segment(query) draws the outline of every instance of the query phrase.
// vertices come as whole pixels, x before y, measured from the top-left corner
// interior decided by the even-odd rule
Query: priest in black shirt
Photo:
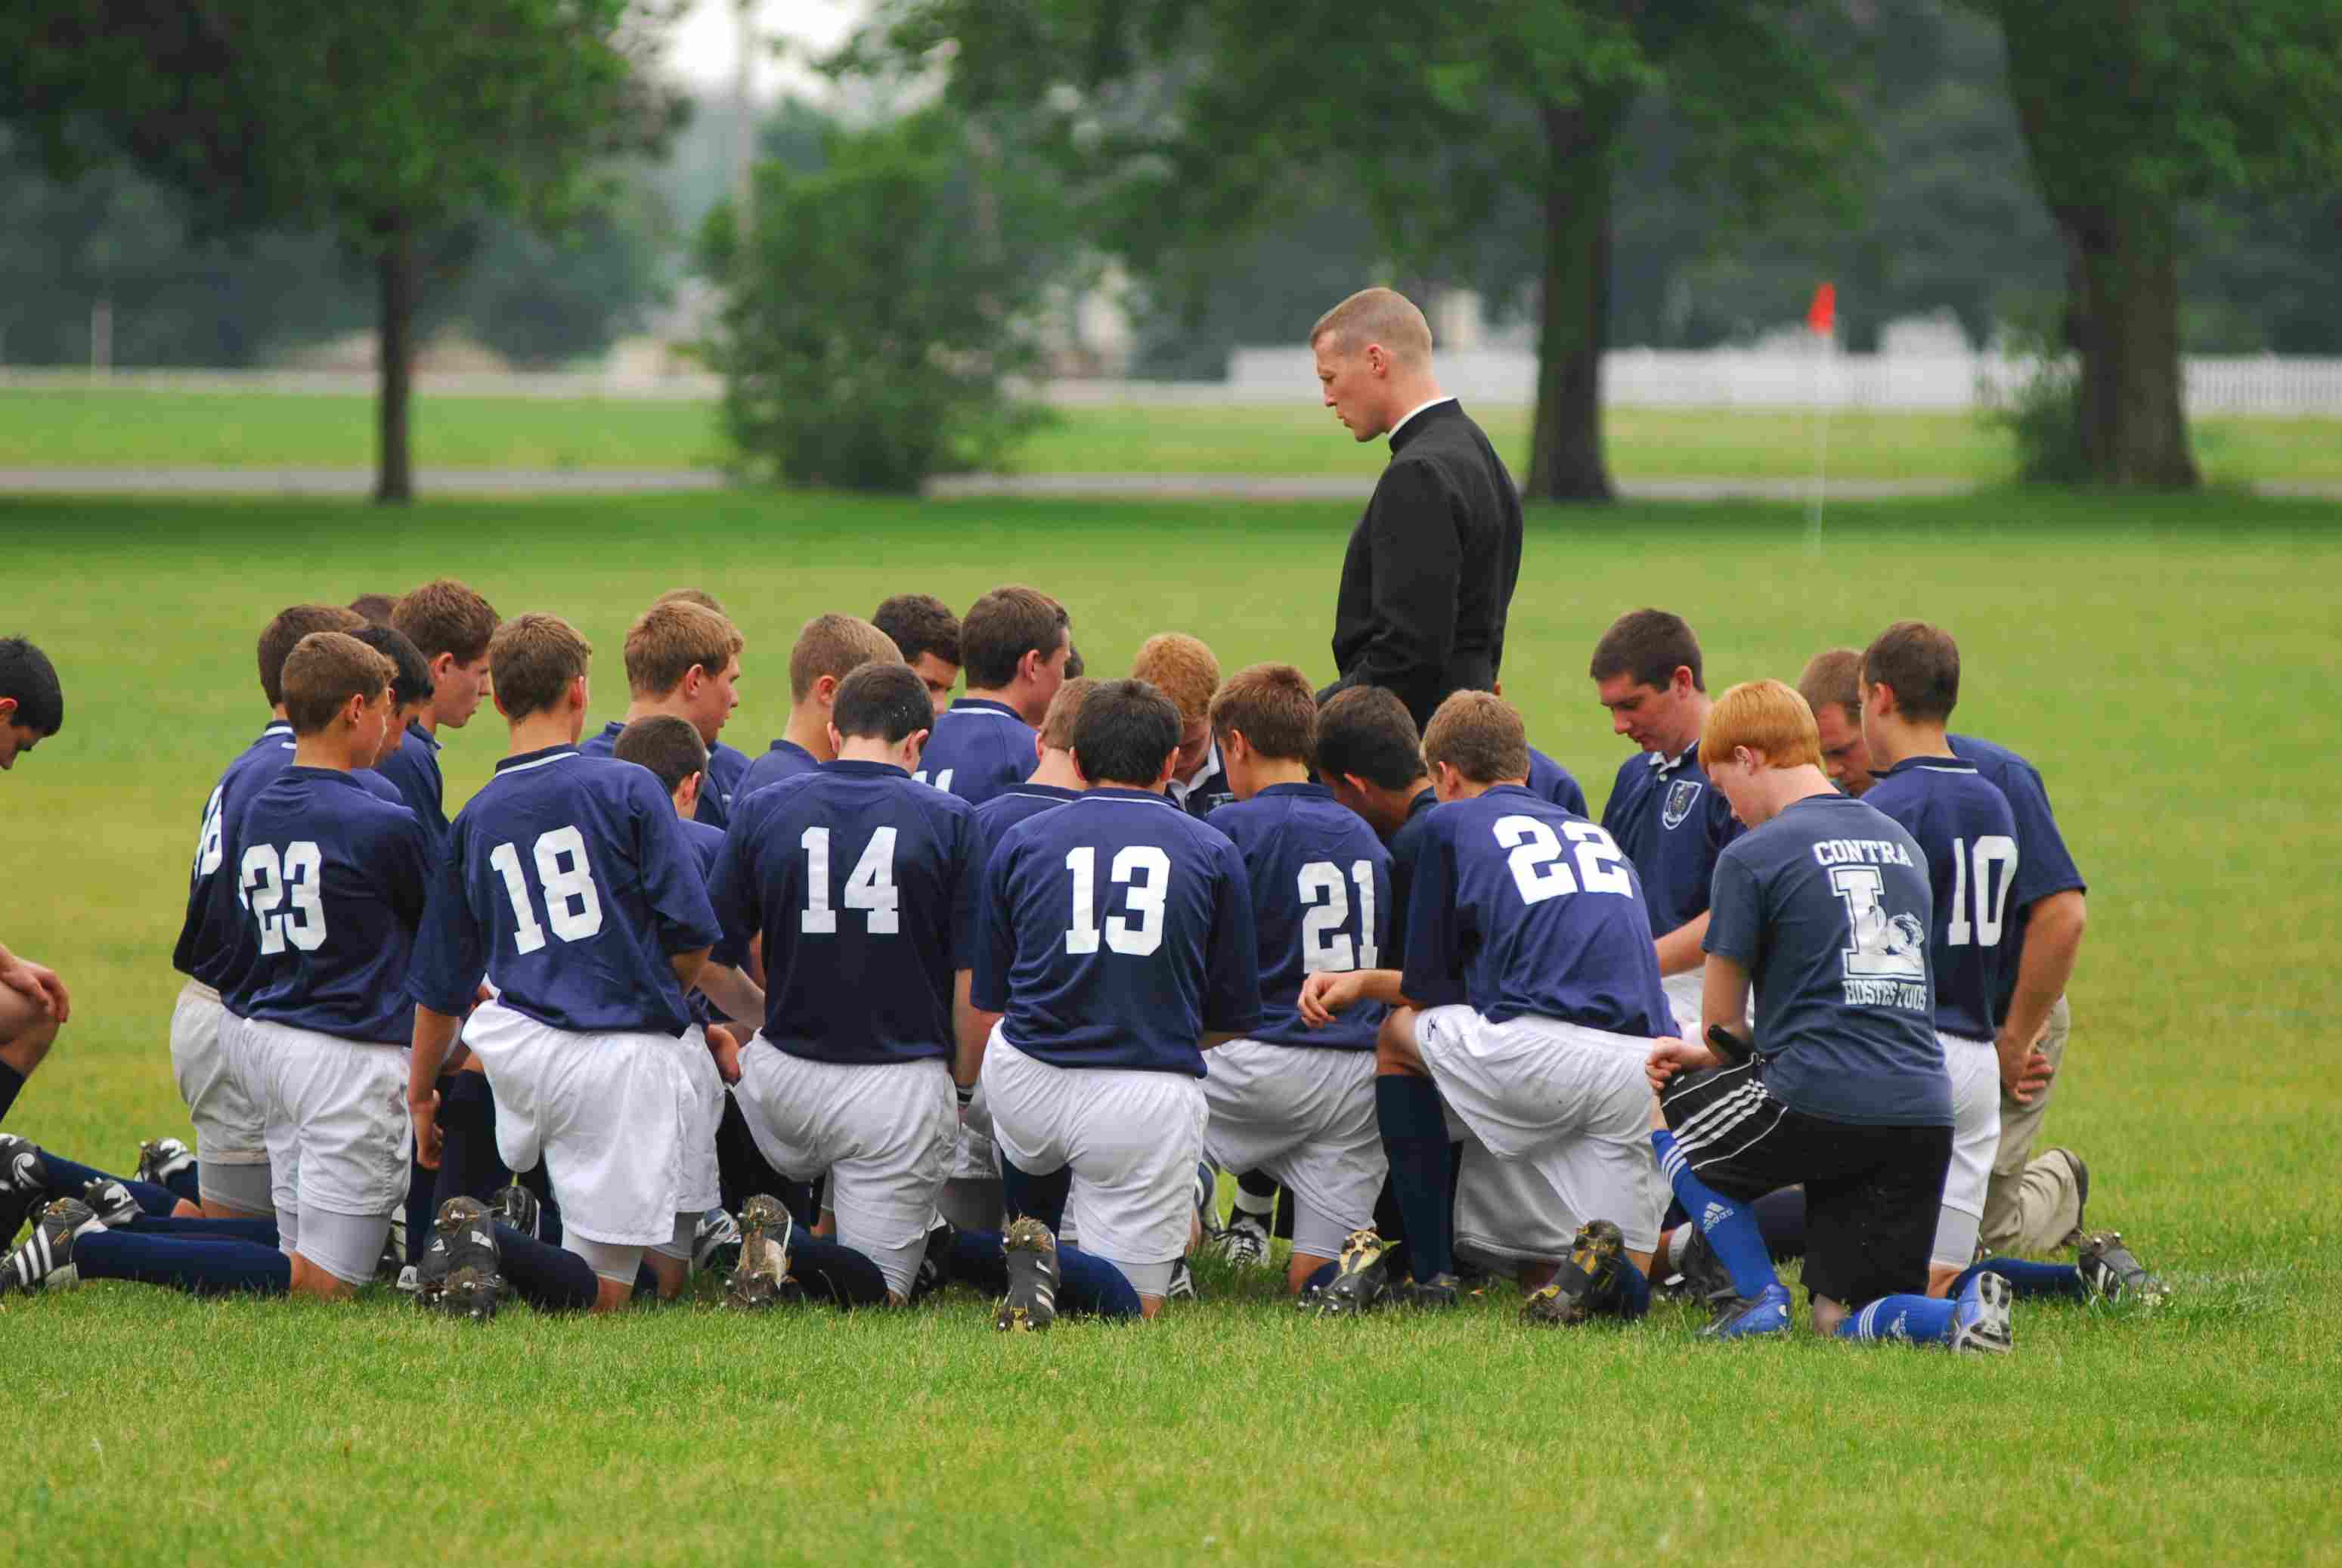
[[[1420,310],[1394,290],[1372,288],[1355,294],[1318,319],[1310,338],[1325,403],[1359,443],[1389,435],[1391,458],[1351,538],[1342,571],[1332,649],[1340,678],[1319,697],[1355,685],[1386,686],[1401,697],[1420,727],[1446,695],[1458,689],[1494,689],[1499,673],[1506,614],[1518,573],[1524,527],[1518,492],[1486,436],[1454,398],[1442,394],[1432,368],[1430,330]]]

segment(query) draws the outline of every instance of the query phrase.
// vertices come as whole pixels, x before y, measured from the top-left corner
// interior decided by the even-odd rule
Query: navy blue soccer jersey
[[[1712,917],[1703,947],[1746,967],[1756,989],[1756,1043],[1767,1090],[1794,1109],[1826,1119],[1866,1124],[1951,1124],[1950,1088],[1935,1028],[1928,949],[1932,899],[1925,859],[1908,832],[1863,800],[1830,794],[1801,799],[1726,848],[1717,862]]]
[[[1947,738],[1956,757],[1974,764],[1984,778],[2000,789],[2015,819],[2019,861],[2004,936],[2004,956],[1995,1004],[1995,1018],[2007,1016],[2034,904],[2064,891],[2087,891],[2087,885],[2057,828],[2040,774],[2023,756],[1991,742],[1954,734]]]
[[[1081,791],[1026,781],[1006,790],[975,808],[978,842],[978,872],[988,863],[991,848],[1008,829],[1029,818],[1080,797]]]
[[[670,798],[648,770],[560,745],[505,759],[451,824],[417,945],[408,988],[417,1004],[453,1016],[466,1013],[484,974],[505,1005],[555,1028],[578,1033],[637,1032],[681,1035],[691,1019],[669,957],[713,945],[719,934],[700,870]]]
[[[347,772],[295,765],[283,770],[251,802],[243,820],[243,844],[235,865],[252,959],[223,1000],[235,1014],[359,1041],[405,1045],[413,1038],[413,1004],[405,987],[415,931],[423,916],[431,879],[433,843],[428,828],[403,804],[382,800]]]
[[[726,838],[726,832],[693,819],[678,819],[686,841],[693,852],[704,879],[711,882]],[[686,997],[694,1020],[704,1025],[726,1022],[725,1015],[702,992],[695,990]]]
[[[253,957],[244,938],[245,914],[237,897],[235,865],[242,850],[241,824],[249,803],[291,763],[296,747],[290,724],[275,719],[230,764],[207,798],[200,825],[182,930],[173,952],[175,969],[225,994],[234,989],[240,971]]]
[[[2001,972],[2007,963],[2007,919],[2012,887],[2022,875],[2016,822],[2005,795],[1968,764],[1938,756],[1907,758],[1877,777],[1862,800],[1902,824],[1925,856],[1933,894],[1929,954],[1938,1032],[1971,1040],[1991,1041],[1997,1031]]]
[[[1017,1050],[1055,1065],[1206,1074],[1199,1039],[1206,1032],[1252,1035],[1262,1023],[1251,894],[1242,856],[1226,836],[1149,792],[1106,786],[1009,828],[993,848],[977,905],[971,1000],[981,1010],[1003,1014],[1002,1034]]]
[[[921,756],[916,778],[977,806],[1028,777],[1038,764],[1037,732],[1010,706],[987,699],[960,698],[936,718]]]
[[[1466,1004],[1493,1023],[1532,1014],[1645,1039],[1673,1032],[1636,874],[1606,831],[1516,785],[1505,784],[1427,812],[1412,886],[1401,989],[1418,1006]]]
[[[1529,750],[1530,765],[1526,785],[1532,792],[1577,816],[1591,817],[1584,791],[1573,775],[1561,764],[1532,746]]]
[[[766,751],[750,764],[736,794],[735,807],[749,795],[783,780],[813,771],[821,764],[813,754],[792,741],[781,737],[774,741]]]
[[[750,764],[745,754],[719,741],[709,745],[707,764],[695,811],[695,820],[720,830],[728,826],[731,805],[740,794]],[[624,721],[611,721],[597,734],[584,740],[578,748],[581,754],[597,758],[613,756],[616,741],[626,726]]]
[[[1261,1022],[1251,1039],[1288,1045],[1372,1051],[1384,1009],[1379,1005],[1356,1006],[1321,1031],[1309,1028],[1297,1014],[1297,999],[1306,974],[1383,968],[1388,943],[1392,894],[1388,854],[1364,820],[1336,802],[1330,790],[1316,784],[1280,784],[1213,812],[1207,824],[1228,836],[1243,855],[1253,900],[1261,985]]]
[[[964,966],[973,893],[980,865],[973,811],[963,801],[914,782],[904,770],[886,764],[841,760],[751,795],[727,838],[710,886],[724,932],[716,959],[736,964],[761,932],[767,1004],[763,1037],[791,1056],[840,1064],[886,1064],[950,1058],[954,1050],[953,994],[956,970]]]
[[[1695,744],[1671,761],[1653,753],[1629,757],[1620,767],[1600,821],[1636,868],[1647,904],[1652,937],[1663,936],[1708,911],[1712,876],[1718,854],[1743,831],[1725,798],[1706,776]]]
[[[1439,804],[1435,790],[1427,786],[1411,799],[1407,817],[1385,843],[1390,854],[1391,898],[1389,906],[1391,930],[1384,967],[1403,968],[1407,916],[1410,905],[1414,873],[1427,831],[1425,817]]]
[[[435,840],[444,836],[449,824],[444,809],[444,780],[437,756],[442,745],[417,723],[408,723],[400,746],[373,770],[394,784],[400,798],[431,831]]]

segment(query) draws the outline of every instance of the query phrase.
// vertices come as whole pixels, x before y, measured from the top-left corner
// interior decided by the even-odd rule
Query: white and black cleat
[[[1003,1243],[1010,1288],[998,1309],[995,1326],[1001,1332],[1045,1333],[1056,1319],[1055,1295],[1059,1281],[1056,1239],[1040,1221],[1027,1216],[1015,1221],[1005,1234]]]
[[[1952,1353],[2006,1353],[2013,1350],[2013,1289],[2002,1275],[1986,1272],[1974,1275],[1957,1301],[1949,1347]]]
[[[29,1140],[15,1135],[0,1134],[0,1247],[12,1241],[32,1213],[47,1197],[50,1177],[41,1149]]]
[[[49,1203],[37,1221],[32,1236],[0,1262],[0,1296],[39,1289],[65,1289],[78,1283],[78,1273],[74,1263],[74,1244],[82,1236],[105,1229],[90,1207],[77,1199],[65,1198]]]
[[[799,1293],[789,1269],[795,1223],[785,1205],[774,1196],[757,1193],[745,1202],[738,1221],[741,1235],[738,1261],[726,1284],[726,1305],[745,1310],[766,1309]]]
[[[1216,1250],[1230,1265],[1240,1268],[1256,1268],[1265,1266],[1269,1263],[1270,1232],[1262,1218],[1239,1210],[1231,1216],[1230,1222],[1215,1238]]]
[[[115,1178],[94,1178],[85,1183],[80,1199],[105,1226],[112,1227],[126,1225],[139,1217],[142,1210],[126,1185]]]
[[[417,1304],[477,1323],[494,1318],[508,1292],[495,1233],[495,1220],[487,1207],[473,1198],[458,1196],[443,1204],[434,1223],[432,1235],[418,1268]]]
[[[136,1180],[153,1184],[167,1186],[172,1178],[195,1167],[196,1156],[182,1140],[172,1137],[142,1141],[135,1173]]]

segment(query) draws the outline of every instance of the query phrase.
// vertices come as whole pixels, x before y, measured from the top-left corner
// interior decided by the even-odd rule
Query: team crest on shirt
[[[1680,825],[1689,815],[1703,788],[1703,782],[1693,779],[1679,779],[1671,784],[1663,805],[1662,820],[1665,827],[1671,830]]]

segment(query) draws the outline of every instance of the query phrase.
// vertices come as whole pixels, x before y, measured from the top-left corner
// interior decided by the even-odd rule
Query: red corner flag
[[[1823,282],[1817,287],[1813,296],[1807,317],[1807,330],[1817,336],[1828,336],[1833,333],[1835,315],[1835,286],[1833,282]]]

